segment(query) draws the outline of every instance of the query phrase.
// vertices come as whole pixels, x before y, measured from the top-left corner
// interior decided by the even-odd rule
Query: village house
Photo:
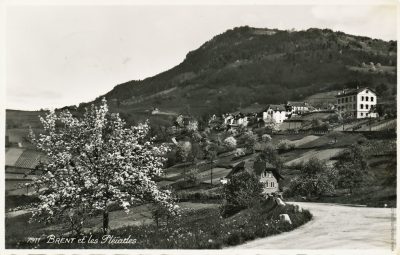
[[[286,108],[289,114],[296,115],[300,115],[302,114],[310,111],[310,105],[307,104],[309,103],[303,102],[288,101],[286,105]]]
[[[233,166],[232,170],[226,177],[228,180],[233,175],[242,171],[247,171],[248,173],[256,175],[259,179],[260,182],[264,184],[263,191],[264,194],[270,194],[280,192],[280,188],[279,181],[284,178],[279,174],[277,169],[272,165],[264,160],[259,159],[255,160],[253,159],[249,159],[241,162]]]
[[[248,124],[248,116],[240,112],[235,112],[233,113],[229,113],[225,115],[223,115],[224,123],[224,124],[228,125],[232,127],[243,126],[247,126]]]
[[[286,105],[280,104],[277,105],[271,104],[267,106],[267,107],[262,113],[262,118],[265,123],[273,122],[279,124],[281,123],[289,117],[287,115],[288,113],[285,106]]]
[[[341,90],[336,97],[337,99],[337,110],[342,113],[350,113],[352,117],[357,119],[364,118],[376,118],[378,114],[374,111],[377,103],[377,96],[375,92],[369,88],[365,87],[364,88],[350,89]]]

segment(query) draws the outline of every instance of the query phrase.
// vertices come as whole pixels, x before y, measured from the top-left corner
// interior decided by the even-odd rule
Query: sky
[[[168,6],[151,5],[145,6],[130,5],[120,6],[71,5],[67,6],[53,5],[11,5],[6,7],[6,59],[5,63],[6,109],[35,110],[42,108],[56,108],[90,101],[111,90],[114,86],[132,80],[143,79],[167,70],[182,62],[188,52],[196,49],[214,36],[234,27],[247,25],[253,27],[304,30],[312,27],[339,30],[350,34],[361,35],[386,40],[396,40],[396,7],[387,5],[319,5],[305,5],[301,6],[287,5],[196,6],[192,5]]]

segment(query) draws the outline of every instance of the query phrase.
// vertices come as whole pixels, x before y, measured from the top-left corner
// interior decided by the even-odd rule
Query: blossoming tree
[[[160,190],[154,181],[154,177],[161,176],[164,159],[163,155],[169,150],[165,145],[155,145],[152,138],[148,137],[149,127],[148,122],[129,128],[125,128],[125,123],[117,114],[108,112],[107,102],[104,98],[100,106],[91,106],[84,114],[82,118],[74,117],[68,110],[60,113],[51,112],[41,119],[45,132],[37,137],[31,132],[32,140],[36,147],[47,155],[48,160],[42,164],[43,174],[33,181],[32,185],[37,189],[40,201],[38,207],[33,211],[32,219],[47,222],[55,221],[67,216],[71,218],[75,215],[81,215],[82,211],[91,214],[100,211],[103,215],[103,230],[106,234],[109,230],[109,206],[116,203],[129,212],[130,206],[147,201],[154,202],[163,206],[172,212],[177,211],[177,206],[171,203],[169,190]]]

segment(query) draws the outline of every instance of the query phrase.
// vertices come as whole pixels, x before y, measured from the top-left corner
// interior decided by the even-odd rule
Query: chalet
[[[275,193],[280,191],[279,182],[283,178],[279,173],[277,169],[272,165],[264,160],[259,159],[255,160],[250,159],[241,162],[233,166],[232,171],[225,177],[228,179],[233,175],[242,171],[247,171],[248,173],[256,175],[259,178],[260,182],[264,184],[264,193],[267,194]]]
[[[341,113],[348,113],[354,118],[360,119],[363,118],[376,118],[378,114],[374,111],[377,103],[377,97],[376,92],[367,87],[363,88],[351,89],[346,89],[339,92],[336,97],[337,101],[337,110]]]
[[[262,111],[262,118],[265,123],[268,123],[272,121],[272,122],[280,124],[281,123],[288,118],[287,115],[288,113],[286,109],[285,105],[281,104],[275,105],[271,104],[267,106],[267,108]]]

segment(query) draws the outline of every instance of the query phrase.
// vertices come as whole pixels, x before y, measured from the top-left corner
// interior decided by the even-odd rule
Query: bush
[[[269,142],[273,139],[272,138],[269,134],[263,134],[262,137],[262,141],[265,142]]]
[[[286,139],[281,140],[278,144],[277,147],[280,152],[283,152],[291,150],[295,148],[295,145],[290,141]]]
[[[232,136],[227,137],[224,141],[224,145],[228,148],[226,149],[232,150],[236,148],[237,143],[236,139]]]
[[[244,145],[244,146],[248,152],[253,153],[254,153],[255,147],[257,140],[257,135],[252,132],[253,131],[247,131],[241,138],[241,140]]]
[[[311,158],[308,162],[302,165],[300,169],[300,175],[291,180],[288,188],[285,192],[285,196],[290,196],[288,197],[299,195],[310,197],[313,196],[319,196],[333,193],[337,184],[338,176],[337,170],[328,166],[325,161],[322,161],[316,158]]]
[[[268,162],[270,163],[277,168],[280,169],[283,167],[283,162],[279,155],[278,154],[276,149],[273,145],[269,144],[267,144],[264,148],[260,156]]]
[[[244,154],[246,154],[244,149],[242,148],[237,148],[234,153],[234,157],[237,158],[244,156],[246,155]]]
[[[187,182],[190,184],[195,185],[199,184],[199,180],[198,177],[199,173],[199,169],[197,168],[193,168],[189,170],[186,177],[187,178]]]

